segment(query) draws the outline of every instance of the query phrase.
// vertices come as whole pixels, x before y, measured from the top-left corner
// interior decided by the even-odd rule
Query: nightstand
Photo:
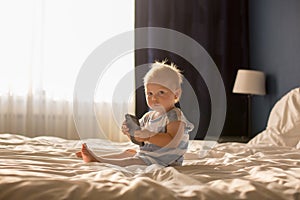
[[[220,137],[217,142],[219,143],[232,142],[247,143],[250,139],[249,137],[245,136],[220,136]]]

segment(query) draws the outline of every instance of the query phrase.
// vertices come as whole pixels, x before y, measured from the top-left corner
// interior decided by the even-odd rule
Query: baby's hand
[[[126,122],[125,120],[122,124],[121,130],[123,133],[123,134],[128,136],[129,138],[130,136],[129,129],[126,124]]]

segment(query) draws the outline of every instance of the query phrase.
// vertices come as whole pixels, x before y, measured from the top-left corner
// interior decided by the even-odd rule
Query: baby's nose
[[[152,98],[153,101],[157,101],[158,99],[157,95],[153,95]]]

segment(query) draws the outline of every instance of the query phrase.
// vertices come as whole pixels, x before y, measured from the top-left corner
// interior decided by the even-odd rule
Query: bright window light
[[[134,29],[134,0],[105,0],[107,1],[91,0],[11,0],[11,1],[0,1],[0,22],[1,26],[0,39],[0,94],[12,94],[20,96],[26,96],[30,93],[44,95],[50,98],[72,100],[75,81],[80,68],[91,52],[106,40],[114,36]],[[134,68],[134,56],[133,53],[120,58],[120,61],[114,62],[106,79],[112,87],[125,74]],[[113,88],[104,87],[108,91],[96,98],[111,99],[110,92]]]

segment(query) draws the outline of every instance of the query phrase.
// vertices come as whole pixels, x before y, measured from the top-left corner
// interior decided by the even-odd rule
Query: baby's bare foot
[[[87,144],[82,144],[81,154],[82,158],[85,162],[97,162],[97,161],[90,151],[89,150],[86,145]]]
[[[79,152],[76,152],[76,156],[79,158],[82,158],[82,154],[80,150]]]

